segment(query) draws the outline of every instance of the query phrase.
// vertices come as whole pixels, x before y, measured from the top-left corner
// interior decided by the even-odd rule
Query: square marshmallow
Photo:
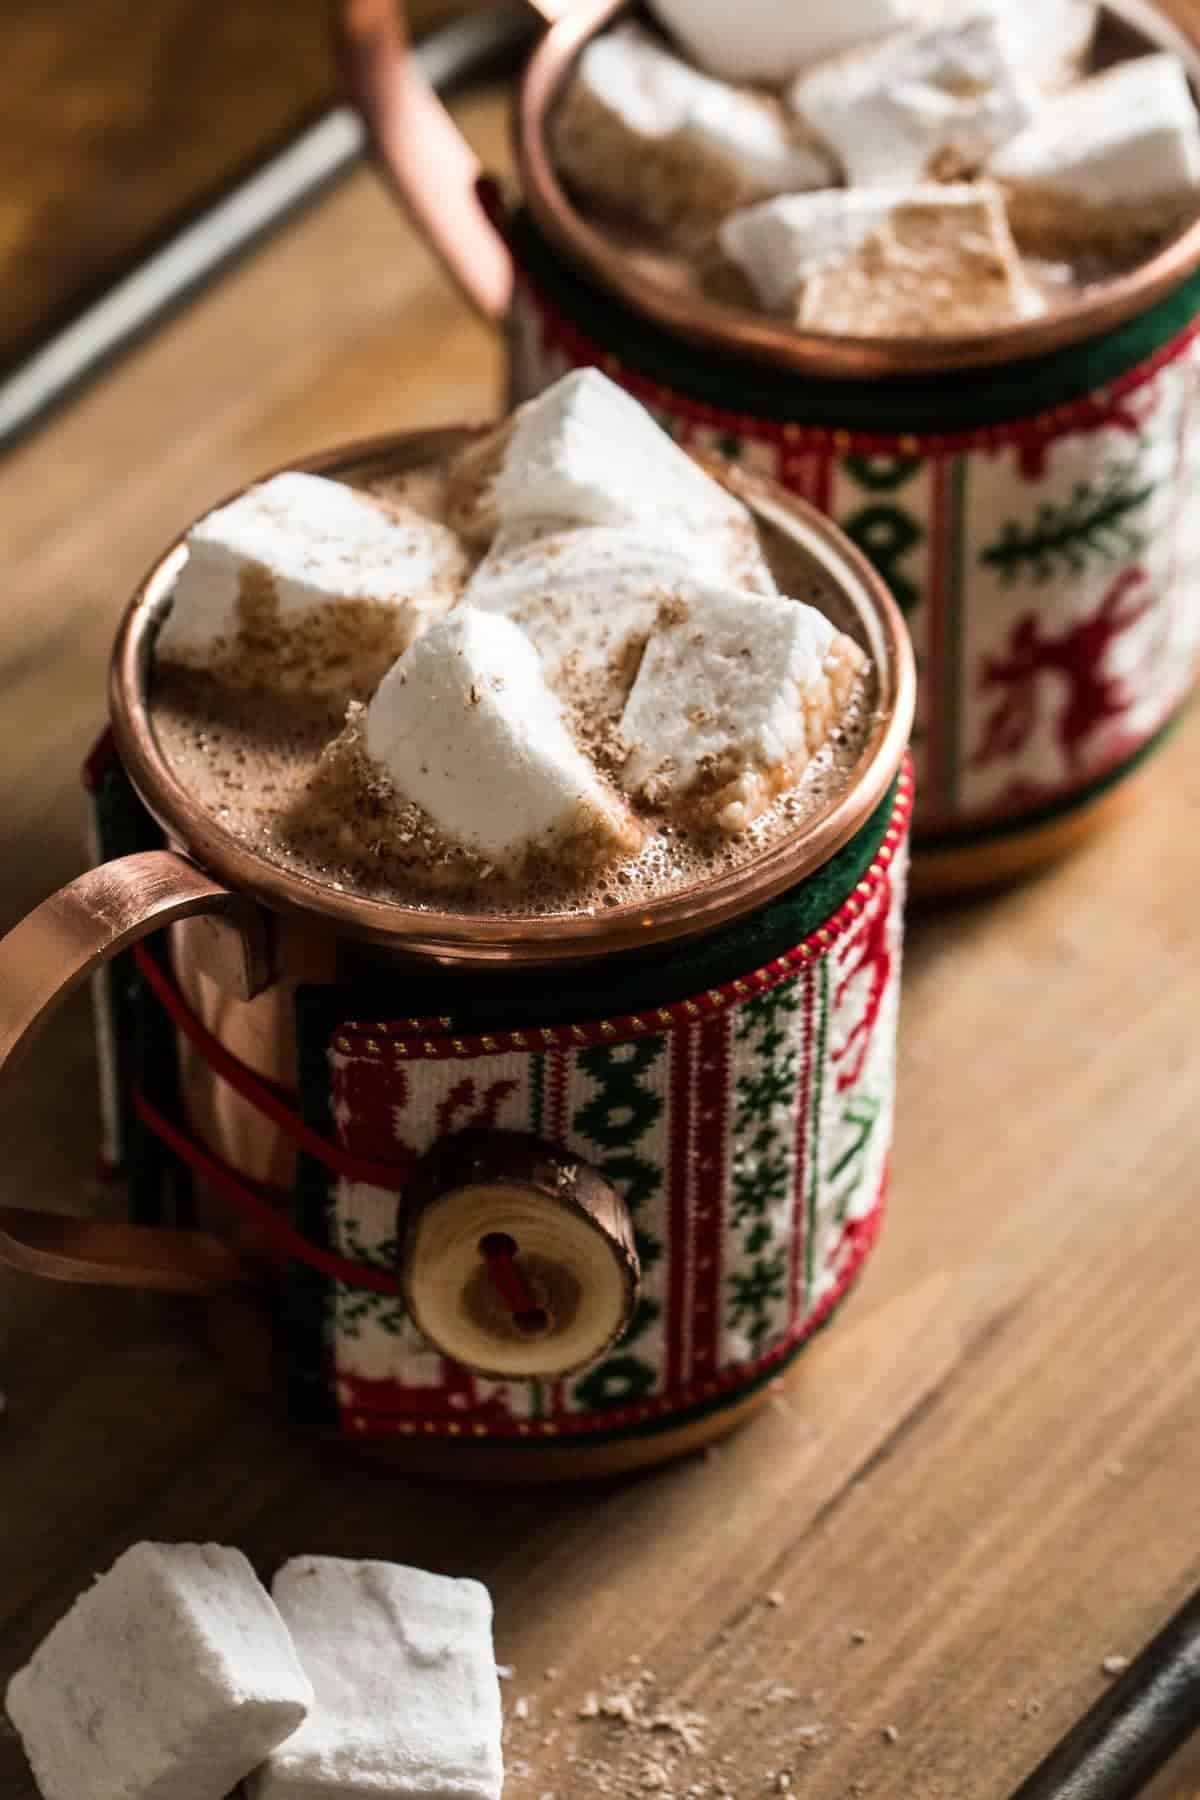
[[[749,511],[674,443],[639,402],[594,368],[572,371],[539,396],[520,407],[507,422],[462,453],[450,477],[449,503],[450,522],[477,541],[489,541],[496,530],[512,526],[629,525],[652,531],[655,536],[708,542],[714,555],[754,557],[757,553],[757,536]]]
[[[1007,225],[1000,194],[990,183],[930,184],[908,190],[854,189],[777,198],[732,216],[721,229],[721,247],[746,273],[764,305],[805,328],[854,335],[914,335],[968,331],[1036,315],[1044,305],[1024,274]]]
[[[1014,233],[1022,246],[1050,256],[1090,250],[1122,254],[1179,224],[1200,205],[1200,123],[1183,64],[1178,57],[1164,51],[1122,63],[1049,101],[1031,124],[992,158],[988,170],[1005,190]]]
[[[704,538],[658,537],[648,528],[619,525],[578,526],[543,531],[533,527],[514,527],[499,534],[465,590],[463,604],[508,617],[528,635],[539,652],[548,684],[560,694],[586,696],[599,715],[618,716],[636,671],[638,658],[662,605],[685,583],[700,578],[774,593],[776,587],[761,550],[746,554],[740,544],[731,558],[728,538],[709,545]]]
[[[420,805],[447,838],[491,862],[513,870],[538,850],[584,868],[639,847],[642,832],[617,795],[609,790],[570,735],[557,699],[546,683],[536,648],[508,618],[462,606],[430,627],[388,672],[366,711],[366,752],[386,773],[400,795]]]
[[[296,471],[279,474],[204,517],[187,534],[188,557],[177,578],[170,610],[157,639],[157,654],[164,659],[204,664],[218,654],[232,661],[233,672],[246,657],[230,658],[248,607],[267,616],[254,622],[268,634],[279,625],[327,620],[332,627],[334,610],[349,601],[380,615],[392,660],[430,619],[454,603],[465,577],[466,559],[450,530],[413,512],[398,516],[341,482]]]
[[[843,714],[866,660],[861,650],[816,609],[798,601],[697,584],[667,607],[646,649],[621,722],[622,737],[630,748],[622,780],[627,789],[661,803],[690,806],[730,834],[741,830],[780,793],[794,784]]]
[[[675,35],[689,54],[714,74],[729,80],[758,80],[779,85],[809,63],[903,27],[916,11],[918,0],[736,0],[651,0],[652,11]]]
[[[1029,0],[917,0],[918,21],[932,25],[976,17],[985,12],[994,18],[1015,64],[1043,92],[1057,92],[1081,78],[1098,24],[1099,7],[1096,0],[1038,0],[1036,5]]]
[[[815,144],[798,142],[777,102],[696,71],[637,25],[626,23],[591,40],[582,53],[551,127],[557,166],[587,200],[660,228],[682,245],[705,242],[722,216],[767,194],[828,186],[837,175],[830,155]]]
[[[851,186],[907,187],[947,166],[956,174],[976,170],[990,152],[1017,134],[1035,115],[1041,98],[1033,81],[1019,69],[996,15],[983,11],[905,31],[872,46],[853,51],[800,75],[788,91],[788,101],[799,118],[834,151]]]
[[[250,1784],[251,1800],[451,1800],[499,1800],[502,1786],[501,1709],[492,1638],[491,1600],[483,1585],[384,1562],[355,1562],[312,1556],[293,1559],[280,1570],[271,1589],[316,1692],[310,1719],[267,1762]]]
[[[302,1723],[313,1694],[278,1612],[241,1552],[212,1545],[140,1544],[131,1548],[78,1599],[8,1686],[7,1705],[46,1800],[222,1800],[273,1749]]]

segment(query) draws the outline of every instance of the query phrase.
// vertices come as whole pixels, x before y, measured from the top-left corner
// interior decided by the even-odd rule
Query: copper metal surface
[[[686,294],[640,270],[635,261],[577,210],[557,179],[547,143],[546,122],[578,55],[587,40],[623,10],[628,0],[583,0],[546,34],[527,67],[519,98],[517,150],[524,195],[540,227],[572,264],[579,264],[630,305],[674,333],[733,354],[748,355],[810,374],[838,377],[909,375],[996,364],[1049,352],[1109,330],[1155,303],[1200,264],[1200,219],[1194,221],[1136,269],[1088,288],[1077,298],[1042,317],[1019,322],[1001,331],[989,328],[946,338],[855,337],[795,329],[765,315]],[[1195,38],[1136,0],[1115,0],[1108,10],[1150,38],[1180,51],[1195,82],[1200,80],[1200,46]]]
[[[656,278],[638,260],[578,211],[557,179],[547,142],[547,121],[584,43],[626,8],[629,0],[565,0],[537,8],[545,16],[558,15],[528,63],[518,100],[516,142],[522,189],[537,223],[570,264],[581,267],[631,307],[682,338],[735,355],[747,356],[813,375],[862,378],[939,372],[990,365],[1046,353],[1103,333],[1148,308],[1200,265],[1200,218],[1190,224],[1134,270],[1099,283],[1047,315],[1008,326],[937,338],[852,337],[797,329],[760,313],[708,299]],[[341,0],[337,13],[351,92],[388,176],[469,298],[491,319],[502,318],[511,292],[512,266],[499,234],[481,212],[475,190],[480,167],[413,62],[389,0]],[[1200,44],[1192,15],[1175,22],[1144,0],[1109,0],[1106,10],[1149,42],[1176,50],[1200,84]]]
[[[169,851],[148,851],[91,870],[50,897],[0,940],[0,1072],[27,1048],[48,1016],[102,963],[141,938],[175,920],[199,914],[220,914],[245,933],[249,964],[262,970],[263,924],[252,905]],[[235,1254],[217,1240],[191,1233],[165,1235],[132,1227],[0,1207],[0,1260],[48,1278],[208,1294],[245,1277]]]
[[[347,92],[370,126],[370,139],[383,171],[392,178],[399,196],[471,303],[489,317],[503,316],[511,294],[513,274],[507,250],[480,203],[476,190],[481,167],[413,55],[402,18],[391,0],[342,0],[332,8],[336,48]]]
[[[848,603],[856,633],[871,658],[877,682],[876,717],[846,788],[804,826],[736,869],[648,903],[616,906],[597,916],[566,914],[541,918],[486,916],[398,905],[335,890],[331,885],[273,864],[249,848],[198,806],[161,757],[145,695],[154,635],[184,553],[182,538],[157,562],[136,595],[118,634],[111,671],[110,709],[118,750],[136,788],[169,837],[226,884],[275,911],[321,921],[340,935],[365,940],[391,952],[457,966],[507,964],[533,967],[648,947],[707,932],[752,910],[814,873],[851,838],[880,804],[897,771],[911,729],[916,677],[909,640],[897,607],[880,577],[829,521],[773,483],[731,468],[725,478],[749,507],[799,545]],[[470,435],[466,428],[408,433],[315,456],[295,466],[350,478],[417,466],[443,455]]]
[[[154,635],[185,552],[181,539],[157,562],[128,609],[114,650],[109,691],[114,733],[126,769],[173,844],[188,852],[152,851],[91,870],[42,904],[0,942],[0,1069],[28,1043],[49,1013],[101,963],[152,931],[172,924],[176,977],[191,1005],[236,1055],[279,1081],[294,1077],[291,997],[297,981],[334,978],[339,939],[359,938],[401,958],[430,957],[448,965],[535,964],[587,958],[711,930],[812,874],[854,834],[881,802],[899,766],[912,723],[915,679],[911,648],[896,606],[878,576],[828,521],[769,482],[727,469],[724,477],[765,522],[791,538],[837,587],[877,673],[877,719],[845,791],[806,827],[733,874],[646,906],[615,908],[602,918],[491,919],[411,909],[356,897],[271,864],[229,835],[179,784],[157,749],[146,693]],[[0,1215],[0,1260],[52,1278],[207,1294],[246,1281],[256,1248],[253,1232],[236,1235],[249,1261],[216,1238],[11,1211]],[[211,1068],[184,1049],[181,1080],[190,1127],[228,1162],[250,1174],[287,1185],[294,1154],[277,1129],[219,1083]],[[460,428],[409,433],[310,458],[302,466],[358,479],[439,459],[471,434]],[[188,923],[199,914],[220,919],[220,934]],[[229,1231],[228,1207],[204,1213]]]

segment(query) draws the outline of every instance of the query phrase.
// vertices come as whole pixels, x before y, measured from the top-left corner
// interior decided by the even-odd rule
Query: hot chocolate
[[[326,594],[290,613],[268,571],[233,584],[232,613],[197,612],[186,564],[159,645],[151,693],[153,723],[166,761],[196,800],[234,837],[277,865],[375,900],[504,916],[593,911],[680,891],[749,860],[814,817],[847,786],[874,718],[875,674],[847,627],[850,613],[810,554],[775,526],[756,526],[741,501],[677,449],[630,399],[593,374],[571,377],[525,413],[515,453],[503,433],[444,468],[373,478],[368,487],[309,497],[323,518],[344,513],[352,537],[369,508],[396,525],[409,550],[385,537],[386,591],[371,589],[374,550],[364,549],[350,603]],[[290,542],[288,567],[314,585],[331,548],[314,549],[311,510],[307,551]],[[381,679],[381,627],[387,611],[408,644]],[[214,514],[199,529],[237,553],[239,522]],[[270,483],[233,505],[274,508]],[[614,465],[603,438],[618,428],[625,458]],[[264,656],[275,637],[282,646],[277,680]],[[377,627],[363,634],[364,603]],[[262,636],[265,587],[270,631]]]
[[[1141,261],[1200,210],[1200,122],[1184,65],[1086,0],[1049,0],[1037,9],[1005,0],[828,0],[787,8],[762,0],[731,8],[696,0],[651,0],[657,29],[623,20],[585,45],[550,120],[550,143],[560,177],[586,216],[626,254],[675,287],[778,316],[802,330],[857,336],[925,336],[991,330],[1043,314]]]

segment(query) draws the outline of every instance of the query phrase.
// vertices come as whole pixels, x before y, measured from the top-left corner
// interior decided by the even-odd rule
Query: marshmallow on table
[[[766,97],[745,92],[694,70],[636,25],[623,25],[590,41],[580,57],[553,124],[553,144],[557,165],[584,198],[662,229],[679,242],[703,241],[724,214],[767,194],[826,186],[836,177],[829,154],[814,145],[797,142],[781,108]]]
[[[992,151],[1017,134],[1034,116],[1041,98],[1032,79],[1020,71],[1002,32],[998,16],[984,11],[908,30],[869,47],[851,52],[801,74],[788,90],[788,101],[800,119],[834,151],[850,185],[907,187],[948,166],[957,174],[978,167]]]
[[[420,805],[447,839],[513,872],[532,854],[540,852],[568,867],[585,868],[641,847],[641,829],[571,738],[558,701],[546,683],[536,648],[519,628],[503,616],[462,606],[430,627],[389,670],[366,711],[365,746],[368,756],[383,769],[400,795]]]
[[[300,1725],[312,1701],[312,1690],[274,1605],[240,1552],[215,1546],[141,1544],[130,1549],[72,1607],[9,1685],[6,1703],[46,1800],[222,1800],[270,1751]]]
[[[271,1589],[315,1690],[314,1710],[299,1731],[273,1754],[249,1785],[251,1800],[490,1800],[499,1800],[502,1785],[501,1708],[492,1639],[492,1603],[483,1585],[383,1562],[301,1557],[284,1564]]]
[[[915,12],[919,0],[735,0],[650,0],[653,13],[672,31],[687,52],[711,72],[728,80],[760,80],[780,85],[806,64],[902,27]]]
[[[734,833],[741,830],[797,780],[844,713],[866,661],[862,651],[820,612],[801,602],[697,583],[666,608],[645,652],[621,722],[621,735],[630,749],[621,780],[628,790]]]
[[[901,336],[964,332],[1035,316],[1045,305],[1023,272],[1007,224],[1000,192],[988,183],[932,184],[907,190],[853,189],[778,198],[732,216],[721,229],[721,249],[745,271],[763,304],[803,328],[841,334]]]
[[[414,512],[394,513],[343,483],[302,472],[284,472],[201,519],[187,535],[188,556],[176,580],[170,611],[159,633],[155,652],[162,660],[221,668],[222,675],[240,684],[319,689],[341,686],[364,660],[388,665],[433,617],[454,603],[466,574],[466,558],[450,530]]]
[[[498,529],[518,526],[623,525],[643,527],[653,535],[705,546],[705,553],[745,560],[746,579],[755,585],[764,566],[750,512],[671,440],[641,404],[594,368],[572,371],[459,456],[451,471],[447,509],[452,524],[474,541],[488,542]]]
[[[1182,62],[1171,53],[1162,52],[1124,62],[1049,101],[1034,122],[990,159],[989,172],[1004,188],[1014,235],[1022,246],[1046,255],[1092,252],[1124,256],[1182,223],[1200,203],[1200,123]]]

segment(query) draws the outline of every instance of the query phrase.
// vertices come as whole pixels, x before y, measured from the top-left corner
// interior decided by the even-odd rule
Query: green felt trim
[[[277,1336],[284,1358],[289,1415],[298,1423],[325,1424],[337,1421],[338,1408],[332,1380],[335,1284],[319,1270],[293,1260],[280,1287],[277,1311]],[[318,1159],[302,1154],[298,1158],[292,1222],[308,1241],[322,1249],[331,1249],[334,1178]],[[304,1030],[298,1017],[298,1072],[302,1114],[306,1123],[332,1142],[337,1133],[330,1108],[330,1082],[326,1043]]]
[[[1023,812],[1018,816],[979,826],[931,832],[913,831],[914,853],[972,849],[981,845],[1024,834],[1040,826],[1070,817],[1093,802],[1137,770],[1165,744],[1192,703],[1190,696],[1182,707],[1130,757],[1084,788],[1073,791],[1069,796]]]
[[[510,220],[509,233],[515,257],[566,320],[635,373],[709,405],[778,422],[886,434],[951,432],[1023,419],[1077,399],[1117,379],[1149,357],[1191,324],[1200,308],[1200,270],[1192,274],[1155,306],[1103,335],[1046,355],[976,369],[918,376],[822,379],[693,343],[669,333],[569,266],[539,231],[524,208]]]
[[[335,1030],[351,1020],[386,1020],[428,1015],[449,1017],[450,1029],[464,1034],[586,1021],[666,1005],[744,976],[796,946],[830,918],[865,874],[881,844],[894,810],[898,783],[893,783],[883,801],[859,832],[817,874],[755,912],[694,943],[603,958],[576,969],[479,973],[426,970],[380,972],[369,980],[303,987],[297,991],[297,1023],[302,1047],[311,1037],[326,1045]]]
[[[108,998],[111,1009],[122,1154],[121,1170],[128,1182],[130,1219],[139,1224],[188,1224],[192,1214],[191,1176],[132,1112],[132,1092],[139,1086],[151,1103],[171,1119],[180,1116],[178,1065],[175,1032],[168,1018],[146,988],[130,952],[124,952],[109,964]],[[116,757],[102,773],[92,797],[100,853],[106,861],[162,846],[163,833],[142,804]],[[160,937],[149,940],[146,947],[165,966],[166,942]]]

